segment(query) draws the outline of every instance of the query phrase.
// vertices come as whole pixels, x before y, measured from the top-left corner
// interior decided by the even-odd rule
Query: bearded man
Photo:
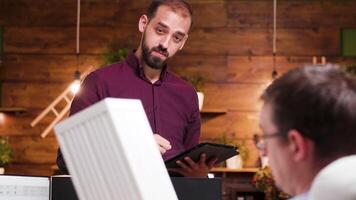
[[[197,94],[194,88],[185,81],[171,73],[167,69],[167,60],[173,56],[182,49],[188,37],[188,34],[192,24],[192,10],[190,4],[183,0],[153,0],[145,14],[141,16],[138,23],[138,29],[142,33],[140,43],[137,49],[132,51],[125,60],[97,70],[88,75],[81,85],[81,89],[75,97],[72,103],[70,111],[70,116],[97,102],[107,97],[140,99],[142,103],[151,126],[156,142],[164,160],[171,158],[180,153],[191,148],[199,143],[201,125]],[[216,159],[206,161],[206,156],[202,154],[199,161],[195,162],[188,157],[181,161],[176,162],[181,167],[170,170],[183,176],[196,177],[206,177],[208,172],[213,166]],[[63,173],[68,173],[62,154],[59,149],[57,157],[57,164]]]

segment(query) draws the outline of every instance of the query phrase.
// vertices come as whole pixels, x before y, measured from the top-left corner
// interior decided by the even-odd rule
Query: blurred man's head
[[[356,153],[356,145],[353,144],[356,139],[356,78],[343,72],[332,66],[307,66],[307,67],[295,69],[285,74],[273,82],[263,93],[262,98],[264,103],[260,117],[260,124],[261,128],[264,133],[266,148],[273,174],[276,180],[277,185],[285,191],[293,195],[302,193],[308,190],[313,179],[320,169],[339,157]]]
[[[188,37],[188,33],[192,23],[192,10],[190,4],[183,0],[154,0],[149,7],[146,15],[142,15],[139,21],[139,30],[142,34],[139,50],[143,61],[150,67],[154,69],[161,69],[165,65],[168,58],[176,54],[178,50],[182,49]]]

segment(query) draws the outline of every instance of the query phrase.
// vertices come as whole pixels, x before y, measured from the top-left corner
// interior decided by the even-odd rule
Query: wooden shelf
[[[254,173],[258,171],[260,169],[258,168],[246,168],[236,169],[232,169],[221,167],[216,167],[218,168],[214,168],[209,172],[215,173],[213,172],[224,173]]]
[[[226,114],[227,110],[225,109],[203,109],[199,112],[202,114]]]
[[[15,107],[10,108],[12,107],[0,107],[0,113],[10,113],[21,114],[27,111],[25,108]]]

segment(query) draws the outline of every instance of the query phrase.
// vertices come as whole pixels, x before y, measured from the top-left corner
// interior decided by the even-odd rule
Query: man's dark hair
[[[188,14],[187,17],[188,15],[191,19],[191,26],[193,21],[193,16],[192,7],[187,1],[183,0],[153,0],[148,8],[147,13],[148,18],[151,19],[155,16],[156,12],[160,6],[164,5],[169,7],[175,12],[179,11],[183,11],[184,14]]]
[[[328,65],[324,66],[308,66],[291,70],[273,82],[264,92],[261,98],[266,103],[272,105],[272,111],[273,121],[277,127],[280,134],[283,134],[286,139],[288,130],[294,129],[299,131],[304,137],[308,138],[314,142],[316,150],[316,156],[327,159],[356,153],[356,77],[339,70],[337,66]]]

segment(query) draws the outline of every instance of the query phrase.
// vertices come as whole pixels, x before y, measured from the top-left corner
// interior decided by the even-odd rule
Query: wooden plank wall
[[[0,26],[5,27],[4,40],[4,52],[0,69],[0,79],[3,83],[3,107],[25,107],[29,111],[22,115],[6,115],[0,127],[0,134],[10,136],[14,152],[14,160],[12,165],[8,167],[8,172],[42,175],[51,175],[55,159],[57,144],[53,134],[42,140],[39,135],[50,119],[47,119],[35,128],[29,128],[30,121],[58,95],[73,78],[73,73],[77,67],[83,72],[88,65],[101,65],[103,51],[109,46],[136,47],[140,36],[137,27],[138,18],[145,10],[148,0],[133,1],[127,0],[82,0],[81,23],[81,54],[78,59],[75,54],[76,24],[76,0],[40,0],[36,1],[22,0],[0,0]],[[247,0],[192,0],[195,16],[195,24],[185,49],[170,62],[172,71],[182,74],[204,76],[206,82],[204,86],[205,98],[204,109],[228,109],[226,114],[207,117],[203,116],[202,140],[218,138],[224,133],[239,140],[246,138],[251,138],[252,134],[258,132],[258,109],[260,105],[258,99],[263,89],[271,80],[272,62],[272,1],[262,0],[251,1]],[[327,60],[340,63],[355,62],[355,59],[340,57],[340,27],[356,27],[356,1],[315,0],[311,1],[302,0],[280,0],[278,6],[277,71],[282,73],[289,69],[311,62],[311,56],[326,56]],[[257,152],[251,140],[247,140],[251,155],[246,166],[257,166]]]

